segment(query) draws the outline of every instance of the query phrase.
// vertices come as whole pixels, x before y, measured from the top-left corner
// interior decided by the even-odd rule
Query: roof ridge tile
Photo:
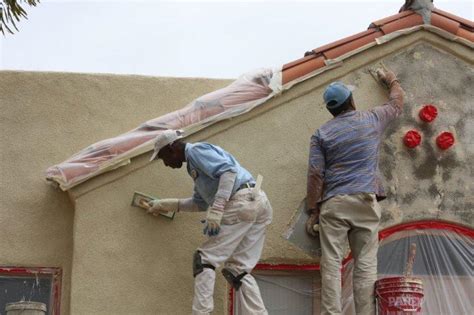
[[[443,16],[438,14],[432,14],[431,19],[431,25],[445,30],[446,31],[453,34],[457,34],[460,27],[460,23],[456,21]]]
[[[403,18],[407,16],[415,14],[415,12],[410,10],[407,10],[387,17],[382,19],[377,20],[373,22],[369,25],[369,28],[378,27],[382,26],[386,24]]]
[[[432,12],[443,16],[460,23],[464,28],[466,28],[472,32],[473,30],[474,32],[474,22],[470,20],[460,17],[445,11],[435,8],[434,8]]]
[[[377,32],[377,30],[372,28],[365,31],[361,32],[355,34],[341,39],[323,46],[317,48],[312,50],[316,53],[323,53],[328,50],[335,48],[339,46],[347,44],[347,43],[367,36],[376,32]]]
[[[396,31],[424,24],[422,16],[410,10],[407,10],[373,22],[369,26],[367,30],[344,38],[323,46],[313,49],[314,54],[304,55],[306,56],[283,65],[283,84],[287,83],[325,66],[325,59],[333,59],[357,49],[372,42],[377,38]],[[435,8],[432,12],[431,21],[431,25],[442,29],[457,36],[468,40],[474,43],[474,23],[468,20]]]

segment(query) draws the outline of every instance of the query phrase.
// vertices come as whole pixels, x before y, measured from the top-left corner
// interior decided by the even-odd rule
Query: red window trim
[[[10,267],[0,266],[0,274],[15,276],[31,276],[35,277],[37,275],[47,275],[52,277],[52,299],[51,303],[53,315],[60,315],[61,284],[62,280],[62,269],[55,267]]]
[[[422,220],[418,221],[403,223],[386,228],[379,232],[379,241],[388,237],[397,232],[402,231],[419,229],[423,230],[428,229],[449,230],[469,237],[474,239],[474,231],[472,228],[455,223],[446,221],[430,220]],[[320,264],[314,264],[299,265],[289,264],[270,264],[257,264],[254,270],[278,270],[311,271],[320,270]],[[234,307],[234,291],[232,286],[229,291],[229,315],[234,315],[233,309]],[[345,268],[346,264],[352,259],[352,255],[350,255],[343,261],[341,271]]]

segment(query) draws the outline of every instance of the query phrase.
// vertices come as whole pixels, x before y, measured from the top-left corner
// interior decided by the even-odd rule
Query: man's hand
[[[399,82],[394,72],[391,71],[386,69],[384,69],[380,68],[376,70],[377,75],[380,81],[389,88],[391,88],[392,84],[395,82]]]
[[[312,209],[309,218],[307,219],[305,228],[307,233],[311,236],[313,237],[317,237],[319,232],[319,209]]]
[[[214,236],[218,234],[220,230],[220,224],[222,219],[223,213],[224,212],[219,210],[212,208],[214,207],[210,207],[207,212],[206,220],[205,223],[206,225],[203,231],[203,233],[208,235],[209,236]]]
[[[157,200],[159,199],[151,200],[148,204],[149,209],[148,207],[147,213],[157,216],[161,213],[170,212],[170,211],[177,212],[179,208],[179,199],[171,198],[169,199],[163,199]]]

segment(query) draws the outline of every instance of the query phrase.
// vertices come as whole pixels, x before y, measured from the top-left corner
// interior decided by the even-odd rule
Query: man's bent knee
[[[242,278],[246,276],[248,272],[244,272],[238,275],[239,276],[234,276],[231,271],[225,268],[222,271],[223,276],[224,276],[227,281],[235,290],[239,290],[242,284]]]
[[[213,265],[204,263],[204,265],[202,262],[201,253],[200,251],[196,251],[194,254],[193,259],[193,276],[195,277],[199,274],[203,272],[204,268],[208,268],[214,270],[215,270],[215,267]]]

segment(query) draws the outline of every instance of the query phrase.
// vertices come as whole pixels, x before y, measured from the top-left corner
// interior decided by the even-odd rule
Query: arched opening
[[[438,314],[446,315],[469,314],[474,307],[473,303],[470,297],[474,291],[474,271],[472,267],[472,254],[474,250],[474,230],[466,227],[443,221],[417,221],[394,226],[379,232],[378,273],[378,279],[394,276],[403,276],[405,271],[409,251],[411,244],[416,244],[416,254],[413,266],[413,276],[422,279],[424,287],[424,298],[422,309],[424,314]],[[343,269],[343,292],[344,314],[355,314],[352,296],[352,274],[353,260],[349,260]]]
[[[474,230],[467,227],[443,221],[417,221],[389,227],[379,232],[378,273],[379,278],[402,275],[404,273],[409,249],[412,243],[417,244],[417,251],[413,268],[413,275],[422,278],[424,286],[425,298],[422,308],[424,314],[454,315],[469,314],[474,307],[474,303],[470,297],[474,291],[474,271],[472,267],[472,254],[474,250]],[[254,274],[261,287],[263,297],[270,314],[295,314],[295,306],[304,313],[297,314],[319,314],[320,281],[318,265],[260,264],[254,269]],[[343,306],[345,315],[355,314],[352,293],[352,275],[353,259],[349,256],[344,262],[341,270],[343,285],[342,290]],[[229,292],[229,314],[239,314],[238,303],[234,298],[233,290]]]

